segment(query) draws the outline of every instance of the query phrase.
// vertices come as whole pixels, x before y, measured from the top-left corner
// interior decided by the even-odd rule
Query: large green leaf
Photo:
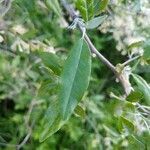
[[[136,83],[137,84],[140,91],[143,92],[145,100],[146,100],[149,105],[150,103],[150,86],[148,84],[143,78],[136,74],[132,74],[133,77]]]
[[[53,121],[55,122],[53,122],[49,125],[50,124],[46,124],[44,127],[44,129],[41,135],[39,140],[41,141],[39,142],[43,142],[44,141],[59,130],[63,124],[61,121],[61,120],[60,116],[56,116],[58,117]]]
[[[59,108],[58,102],[55,98],[55,100],[52,100],[50,104],[49,108],[48,108],[44,118],[43,127],[44,130],[43,131],[41,134],[40,139],[41,142],[45,140],[53,134],[58,131],[63,124],[62,124],[60,115],[59,111],[60,113]]]
[[[87,89],[89,83],[89,79],[91,70],[91,59],[90,52],[87,45],[83,40],[84,39],[80,39],[75,45],[73,49],[72,49],[68,58],[67,58],[61,78],[61,84],[59,96],[59,100],[60,104],[61,114],[64,120],[68,119],[73,112],[78,103],[82,98],[86,89]]]

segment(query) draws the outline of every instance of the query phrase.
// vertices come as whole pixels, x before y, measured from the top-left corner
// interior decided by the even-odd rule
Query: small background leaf
[[[135,42],[131,44],[126,48],[129,50],[133,50],[131,49],[135,48],[139,47],[143,45],[143,41],[137,41],[139,42]]]
[[[83,118],[85,118],[86,114],[84,108],[79,105],[78,104],[74,111],[75,115],[79,116]]]
[[[149,64],[150,64],[150,40],[147,40],[144,45],[143,47],[144,49],[144,56],[143,57],[145,61]]]
[[[95,18],[91,20],[86,23],[86,28],[88,29],[92,29],[96,28],[101,24],[102,24],[107,17],[107,15],[102,15],[104,16],[95,17]]]
[[[126,118],[122,116],[120,118],[123,126],[126,131],[130,133],[132,133],[134,130],[134,125],[131,121]]]
[[[145,100],[146,100],[149,105],[150,103],[150,86],[148,84],[143,78],[136,74],[132,74],[133,77],[136,83],[137,84],[140,91],[143,92]]]
[[[39,56],[42,60],[42,61],[46,67],[50,68],[52,71],[58,75],[59,75],[61,71],[61,66],[62,68],[61,64],[62,64],[59,57],[55,54],[47,52],[40,52],[42,51],[38,52]]]
[[[100,5],[100,11],[105,11],[107,7],[109,0],[101,0]]]
[[[87,21],[93,18],[94,14],[94,7],[93,0],[77,0],[76,5],[77,9],[79,10],[81,15],[82,15],[82,18],[86,21]]]
[[[143,143],[139,140],[133,135],[129,135],[131,136],[128,136],[128,139],[130,144],[129,145],[129,149],[133,149],[133,150],[137,149],[138,150],[142,150],[146,149],[145,145],[143,144],[145,143]]]
[[[47,7],[51,8],[60,18],[62,15],[61,8],[59,4],[58,0],[46,0],[46,3]]]
[[[128,101],[133,102],[137,102],[143,98],[143,96],[142,92],[138,91],[132,91],[128,96],[126,99]]]

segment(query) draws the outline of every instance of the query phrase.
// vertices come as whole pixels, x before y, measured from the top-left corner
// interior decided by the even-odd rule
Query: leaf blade
[[[86,28],[88,29],[92,29],[96,28],[101,24],[102,24],[105,19],[106,19],[107,15],[102,15],[104,16],[95,17],[95,18],[91,20],[86,23]]]
[[[88,49],[87,45],[84,43],[83,44],[83,39],[82,39],[77,42],[73,50],[70,52],[70,56],[67,58],[66,63],[64,67],[64,70],[62,74],[62,84],[60,90],[59,96],[60,102],[60,106],[62,117],[64,120],[68,119],[77,105],[83,96],[86,89],[87,89],[89,82],[89,78],[91,70],[91,61],[90,52]]]
[[[146,100],[149,105],[150,103],[150,86],[148,84],[143,78],[136,74],[132,74],[133,77],[136,83],[137,84],[140,91],[143,92],[145,100]]]
[[[44,141],[60,129],[63,124],[61,120],[60,114],[59,113],[59,109],[58,100],[52,100],[45,114],[45,115],[43,123],[43,130],[40,136],[40,142],[43,142]]]
[[[143,93],[139,91],[133,91],[127,96],[126,100],[132,102],[137,102],[143,98]]]

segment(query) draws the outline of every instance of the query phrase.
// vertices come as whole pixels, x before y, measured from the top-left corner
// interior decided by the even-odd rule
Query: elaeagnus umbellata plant
[[[23,146],[30,145],[26,149],[31,148],[32,143],[36,143],[40,141],[41,149],[45,149],[47,142],[52,141],[50,145],[58,145],[71,137],[78,144],[87,141],[77,148],[68,144],[70,149],[135,149],[143,150],[149,148],[149,134],[150,122],[149,118],[150,112],[150,89],[149,82],[150,44],[149,11],[147,7],[149,5],[148,0],[143,1],[139,0],[130,1],[124,0],[71,0],[33,0],[29,1],[11,0],[0,0],[0,24],[0,48],[11,52],[10,56],[0,56],[0,82],[2,86],[0,90],[0,102],[6,99],[9,101],[13,100],[15,104],[14,117],[10,117],[13,122],[18,123],[23,118],[26,130],[20,125],[17,130],[21,138],[15,147],[20,150]],[[7,145],[3,136],[1,141],[1,132],[0,134],[0,145]],[[85,129],[84,132],[77,122],[80,120]],[[24,117],[19,114],[19,110],[26,113]],[[13,146],[14,141],[13,137],[9,146]],[[2,22],[7,19],[12,21],[6,21],[3,26]],[[63,140],[62,136],[67,134]],[[54,149],[62,148],[60,146]],[[33,148],[37,147],[33,144]]]
[[[120,95],[116,95],[112,92],[110,93],[110,97],[119,101],[125,106],[125,109],[131,109],[131,113],[136,113],[136,111],[148,111],[149,113],[149,108],[147,106],[147,110],[142,110],[145,106],[140,105],[139,102],[141,99],[145,100],[149,105],[150,97],[150,89],[149,85],[143,78],[138,75],[134,73],[134,69],[130,66],[130,62],[136,64],[136,63],[142,61],[143,59],[149,63],[149,55],[147,60],[145,60],[144,55],[149,51],[142,52],[138,52],[132,55],[133,56],[129,55],[128,60],[124,62],[120,62],[116,65],[113,64],[113,60],[109,60],[96,48],[88,35],[88,31],[99,27],[109,16],[111,11],[113,11],[109,0],[78,0],[70,2],[66,0],[61,0],[59,1],[56,0],[52,1],[47,1],[47,5],[60,17],[67,14],[67,19],[72,20],[72,23],[65,30],[79,30],[81,34],[78,40],[74,44],[74,46],[68,55],[60,74],[59,82],[58,95],[57,99],[49,106],[46,116],[46,120],[44,124],[44,130],[41,136],[40,141],[45,140],[61,128],[69,119],[73,113],[80,115],[84,114],[84,110],[79,104],[84,96],[87,89],[90,81],[92,60],[92,56],[94,56],[98,59],[112,72],[122,88],[122,92]],[[128,117],[128,110],[119,113],[118,116],[119,128],[120,132],[124,131],[130,133],[128,134],[134,135],[134,131],[136,130],[136,125],[132,119],[132,117]],[[138,41],[128,46],[128,55],[132,49],[139,47],[143,47],[149,44],[144,41]],[[134,88],[130,81],[131,76],[133,81],[137,84],[137,88]],[[148,127],[149,126],[148,122],[144,124]],[[111,52],[111,49],[107,50]]]

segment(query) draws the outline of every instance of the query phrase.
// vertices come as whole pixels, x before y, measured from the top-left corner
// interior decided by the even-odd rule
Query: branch
[[[136,56],[128,60],[121,65],[125,66],[128,65],[128,64],[137,59],[141,57],[142,56],[137,55],[139,56]]]
[[[88,45],[92,53],[96,54],[96,55],[99,59],[101,61],[112,71],[119,80],[124,90],[126,96],[130,94],[128,93],[130,93],[132,88],[131,89],[131,85],[129,81],[127,81],[123,74],[118,72],[116,69],[116,67],[107,59],[99,52],[93,44],[90,39],[86,33],[84,33],[83,28],[80,23],[76,24],[78,25],[78,27],[82,34],[84,34],[84,38]],[[67,0],[60,0],[63,6],[68,13],[71,17],[73,20],[78,17],[76,14],[76,13],[73,7],[70,6],[66,1]]]
[[[29,132],[23,140],[19,145],[18,144],[16,149],[19,150],[26,144],[29,139],[31,135],[31,131],[32,133],[31,129]]]

